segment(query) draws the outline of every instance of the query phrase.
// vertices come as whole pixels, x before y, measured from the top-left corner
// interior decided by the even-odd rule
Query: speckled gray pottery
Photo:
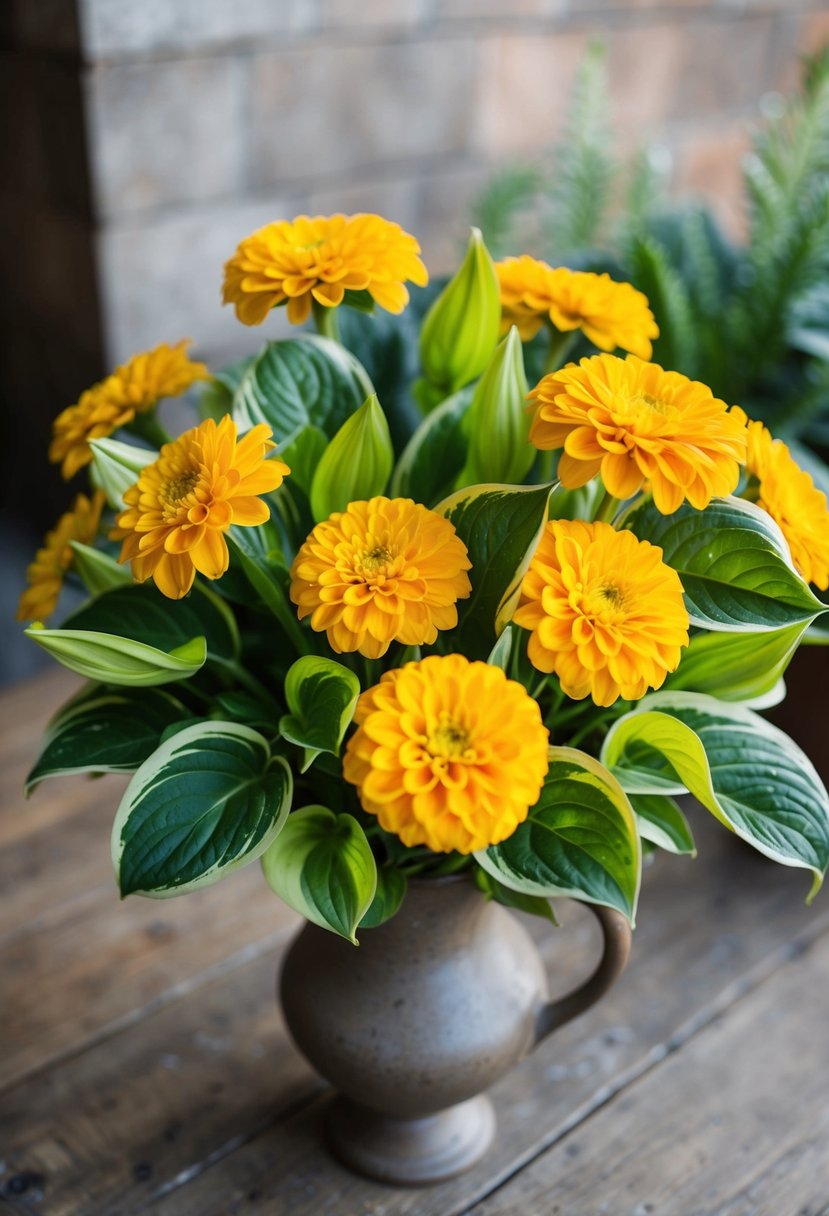
[[[618,977],[627,962],[631,936],[625,920],[612,910],[592,906],[605,935],[602,959],[592,977],[568,996],[550,1003],[542,960],[524,927],[503,906],[487,901],[468,879],[455,877],[412,882],[397,916],[377,928],[361,931],[359,948],[325,930],[307,924],[290,947],[282,969],[280,993],[287,1024],[300,1050],[339,1093],[328,1112],[327,1129],[331,1149],[348,1167],[383,1181],[401,1184],[431,1183],[460,1173],[480,1159],[493,1139],[496,1118],[485,1091],[544,1037],[594,1003]]]

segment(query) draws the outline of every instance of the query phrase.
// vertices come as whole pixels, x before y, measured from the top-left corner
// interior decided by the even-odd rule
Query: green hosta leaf
[[[122,637],[164,650],[170,650],[197,636],[205,638],[208,656],[222,659],[232,659],[238,656],[240,642],[234,618],[227,606],[216,594],[196,584],[188,597],[179,601],[170,601],[150,583],[113,589],[102,594],[70,616],[64,623],[64,629],[77,631],[88,630]]]
[[[171,695],[149,688],[124,693],[97,685],[86,687],[62,707],[49,723],[42,741],[39,756],[26,781],[27,796],[39,782],[49,777],[77,773],[132,772],[153,752],[167,727],[186,715],[184,707]]]
[[[665,687],[711,694],[724,701],[751,703],[757,707],[766,707],[769,703],[767,698],[779,688],[780,680],[806,628],[806,622],[777,630],[759,633],[701,633],[694,636],[683,654],[678,670],[668,677]]]
[[[215,372],[212,378],[205,384],[198,401],[198,410],[200,418],[205,419],[211,417],[218,423],[223,416],[231,412],[233,397],[250,364],[254,361],[255,356],[249,356]]]
[[[684,814],[673,799],[660,794],[630,794],[629,799],[636,814],[640,835],[643,839],[669,852],[695,856],[697,852],[690,827]]]
[[[288,905],[314,923],[335,932],[356,944],[355,930],[373,903],[377,881],[376,863],[363,831],[356,819],[346,814],[337,815],[322,806],[309,806],[291,813],[280,836],[267,850],[262,859],[263,872],[270,886]]]
[[[450,521],[467,548],[472,567],[469,573],[473,591],[469,599],[458,603],[459,624],[450,634],[451,648],[471,659],[485,659],[511,618],[518,601],[521,583],[545,524],[551,486],[519,487],[503,485],[478,485],[459,491],[438,505],[435,509]]]
[[[714,631],[735,632],[769,631],[809,621],[825,609],[793,567],[786,541],[772,517],[755,505],[733,497],[713,500],[703,513],[685,504],[670,516],[661,515],[650,500],[629,513],[624,523],[640,538],[662,547],[665,562],[679,572],[692,624]]]
[[[630,794],[664,792],[673,779],[673,792],[685,788],[726,826],[767,856],[786,865],[807,868],[815,875],[809,899],[818,891],[829,860],[829,796],[809,759],[789,737],[748,708],[724,704],[707,695],[679,692],[660,692],[644,697],[635,710],[616,721],[606,738],[601,756]]]
[[[232,528],[228,535],[228,542],[234,561],[240,566],[257,597],[260,606],[272,613],[299,654],[307,654],[311,648],[311,643],[299,622],[295,608],[289,597],[290,576],[282,555],[278,549],[266,549],[264,543],[264,530],[260,528]]]
[[[447,398],[420,423],[405,448],[398,462],[391,481],[391,494],[396,497],[409,497],[430,507],[451,490],[466,460],[467,442],[463,422],[472,401],[473,390],[470,386]]]
[[[399,870],[391,865],[377,870],[377,886],[372,902],[360,921],[360,928],[373,928],[391,919],[399,909],[406,894],[407,880]]]
[[[315,758],[323,751],[338,755],[345,731],[352,719],[360,689],[359,680],[353,672],[336,661],[324,657],[306,656],[297,660],[288,671],[285,683],[285,695],[290,712],[281,719],[279,726],[281,735],[294,744],[305,749],[302,771],[306,771]]]
[[[130,686],[152,686],[189,678],[203,666],[207,656],[205,637],[196,637],[167,651],[117,635],[77,629],[48,629],[36,623],[24,632],[65,667],[93,681],[110,684]]]
[[[486,897],[508,907],[549,920],[553,924],[558,924],[551,904],[548,898],[524,893],[514,890],[500,882],[489,873],[479,867],[474,874],[476,884]]]
[[[345,510],[350,502],[367,500],[384,492],[392,470],[394,456],[388,424],[376,395],[371,395],[345,422],[320,456],[311,486],[311,507],[316,522],[327,519],[333,512]]]
[[[311,335],[304,335],[295,339],[269,342],[245,370],[236,389],[232,411],[234,419],[243,429],[263,421],[272,428],[282,458],[292,467],[291,445],[307,427],[316,427],[331,439],[351,414],[355,412],[374,389],[363,368],[355,358],[335,341]]]
[[[482,868],[500,883],[521,893],[549,898],[563,896],[613,907],[633,922],[637,901],[641,870],[641,854],[636,819],[627,797],[616,778],[592,757],[568,746],[550,748],[550,764],[540,798],[525,820],[507,840],[475,855]]]
[[[90,595],[96,596],[114,588],[132,585],[132,576],[128,565],[122,565],[108,553],[77,541],[70,541],[70,546],[73,551],[73,565]]]
[[[112,857],[122,896],[138,893],[160,898],[177,895],[210,884],[259,857],[277,837],[287,817],[292,793],[291,772],[282,757],[272,757],[266,740],[255,729],[234,723],[210,721],[191,726],[170,737],[142,764],[130,782],[117,813],[112,834]]]

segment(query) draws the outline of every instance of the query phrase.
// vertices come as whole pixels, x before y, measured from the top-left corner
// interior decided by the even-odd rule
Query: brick
[[[472,86],[476,56],[471,41],[416,42],[369,46],[322,46],[281,53],[265,53],[256,57],[253,81],[254,112],[252,161],[258,187],[300,179],[338,179],[385,161],[392,164],[417,157],[433,157],[462,150],[468,141],[474,105]]]
[[[344,29],[372,27],[409,27],[417,25],[427,13],[426,0],[322,0],[321,24],[324,29]]]
[[[692,115],[698,119],[721,119],[724,115],[755,106],[758,98],[772,84],[773,42],[776,26],[775,18],[758,16],[740,20],[700,21],[690,24],[685,37],[685,57],[676,92],[677,117]]]
[[[674,192],[680,197],[695,196],[704,198],[728,234],[735,239],[741,239],[745,228],[745,199],[743,187],[742,160],[750,145],[749,133],[744,123],[733,123],[727,126],[720,125],[694,133],[679,143],[676,156],[676,167],[672,183]]]
[[[228,57],[119,65],[94,70],[88,82],[89,130],[93,149],[97,202],[104,215],[132,212],[146,208],[234,194],[243,188],[246,157],[246,62]]]
[[[548,146],[556,138],[567,110],[577,67],[587,47],[587,35],[580,32],[538,35],[504,35],[482,39],[482,59],[478,78],[475,147],[487,156],[515,156],[534,152]]]
[[[276,313],[254,331],[236,321],[232,307],[221,305],[222,267],[243,237],[273,219],[291,217],[306,208],[304,198],[273,198],[257,201],[196,208],[181,214],[145,223],[124,221],[109,226],[99,235],[98,252],[108,359],[113,364],[160,341],[175,341],[183,337],[193,337],[200,355],[222,363],[254,350],[268,338],[279,336],[284,314]]]
[[[681,75],[687,68],[685,62],[685,45],[689,35],[686,27],[674,24],[662,23],[637,29],[624,28],[614,31],[608,40],[608,85],[613,125],[621,131],[631,130],[647,135],[662,128],[677,107],[676,95]]]
[[[85,51],[89,59],[125,57],[174,50],[191,51],[208,47],[252,43],[261,38],[308,29],[318,24],[319,0],[79,0]]]

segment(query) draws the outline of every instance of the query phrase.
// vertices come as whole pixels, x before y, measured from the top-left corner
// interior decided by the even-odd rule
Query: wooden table
[[[288,1042],[273,997],[274,971],[297,921],[270,892],[255,865],[213,888],[181,899],[118,901],[110,869],[109,831],[122,780],[59,779],[44,783],[27,804],[19,793],[44,720],[74,682],[57,672],[0,696],[4,813],[0,825],[2,1032],[0,1068],[0,1205],[12,1213],[77,1216],[230,1216],[235,1213],[298,1216],[504,1216],[669,1216],[827,1216],[829,1200],[829,897],[806,909],[807,875],[770,865],[701,814],[696,818],[700,860],[661,857],[646,873],[631,967],[612,994],[587,1015],[560,1032],[495,1088],[499,1138],[481,1165],[459,1179],[421,1190],[396,1190],[350,1176],[320,1148],[320,1120],[329,1094]],[[556,989],[565,989],[588,970],[596,946],[591,919],[576,905],[561,904],[562,929],[540,931]]]

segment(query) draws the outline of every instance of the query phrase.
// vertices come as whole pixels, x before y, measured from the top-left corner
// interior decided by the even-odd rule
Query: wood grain
[[[623,1099],[606,1108],[541,1157],[487,1201],[475,1207],[469,1216],[507,1216],[519,1212],[544,1212],[546,1216],[605,1211],[621,1216],[654,1212],[664,1216],[819,1216],[829,1201],[829,1036],[826,1032],[826,994],[829,990],[829,938],[825,935],[760,986],[750,1000],[741,1000],[653,1073],[628,1088]]]

